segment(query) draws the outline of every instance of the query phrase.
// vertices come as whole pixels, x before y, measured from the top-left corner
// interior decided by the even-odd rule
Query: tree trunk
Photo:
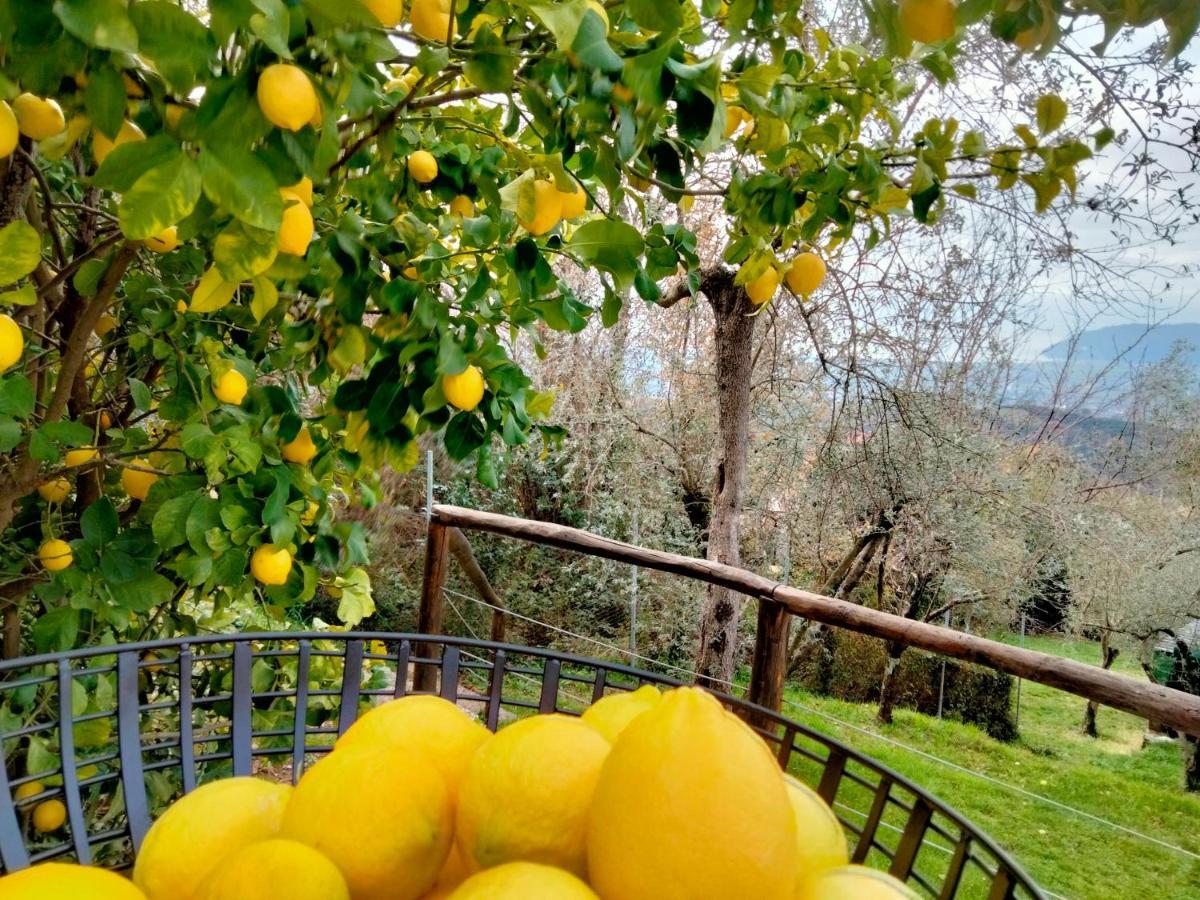
[[[21,656],[21,623],[20,608],[17,601],[13,600],[9,606],[5,607],[3,614],[3,637],[2,644],[3,658],[10,660]]]
[[[1094,701],[1089,701],[1086,705],[1082,727],[1083,732],[1087,737],[1099,738],[1096,721],[1099,704]],[[1110,635],[1108,631],[1103,631],[1101,640],[1102,660],[1102,668],[1106,670],[1110,669],[1119,654],[1119,649],[1110,645]]]
[[[878,720],[885,724],[893,724],[893,713],[896,697],[896,675],[905,646],[902,642],[892,641],[887,644],[887,660],[880,688],[880,703],[877,715]]]
[[[1184,746],[1188,752],[1185,761],[1185,782],[1186,790],[1190,792],[1200,792],[1200,740],[1190,736],[1184,736]]]
[[[741,288],[733,284],[734,273],[720,269],[708,269],[702,274],[701,289],[712,307],[714,319],[718,418],[718,457],[711,499],[711,514],[706,559],[734,566],[740,565],[739,524],[747,463],[753,335],[755,323],[750,302]],[[696,666],[702,684],[721,688],[732,681],[736,661],[738,624],[745,598],[728,588],[709,585],[702,612]]]

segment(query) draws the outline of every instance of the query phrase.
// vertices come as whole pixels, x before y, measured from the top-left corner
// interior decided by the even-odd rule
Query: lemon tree
[[[379,467],[410,468],[430,437],[492,484],[498,448],[560,437],[549,394],[537,392],[515,359],[542,350],[542,330],[581,331],[593,317],[612,325],[626,302],[663,302],[668,279],[682,274],[686,293],[701,283],[695,236],[664,199],[684,210],[697,195],[719,195],[732,236],[721,261],[762,308],[787,289],[804,295],[818,286],[825,262],[804,255],[861,231],[871,245],[898,214],[929,222],[980,179],[1033,192],[1041,209],[1073,192],[1079,166],[1113,135],[1066,129],[1067,107],[1053,94],[1039,99],[1010,139],[997,144],[944,118],[909,125],[898,116],[914,65],[948,83],[962,34],[987,29],[1019,51],[1043,52],[1073,20],[1100,17],[1110,35],[1125,23],[1162,25],[1176,53],[1197,26],[1178,3],[986,0],[863,3],[878,38],[874,47],[835,45],[798,0],[556,0],[185,0],[0,0],[0,506],[5,646],[12,652],[195,630],[230,609],[285,622],[323,589],[339,597],[342,623],[353,625],[372,611],[362,532],[334,514],[343,503],[372,503]],[[726,160],[724,183],[697,185],[694,175],[707,159]],[[578,294],[570,270],[588,270],[599,284],[595,299]]]

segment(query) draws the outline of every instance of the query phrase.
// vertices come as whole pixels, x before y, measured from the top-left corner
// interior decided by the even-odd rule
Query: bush
[[[1012,714],[1012,678],[1005,674],[946,659],[943,714],[983,728],[990,736],[999,740],[1012,741],[1018,736]],[[835,632],[833,638],[834,658],[828,694],[838,699],[863,703],[878,702],[886,659],[885,645],[878,639],[849,632]],[[915,650],[907,650],[902,656],[896,675],[896,705],[931,715],[937,715],[942,666],[941,658]],[[799,682],[809,689],[818,689],[817,666],[814,655],[799,668]]]

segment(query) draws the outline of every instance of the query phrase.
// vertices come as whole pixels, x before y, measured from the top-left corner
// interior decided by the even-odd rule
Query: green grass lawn
[[[897,709],[893,726],[878,724],[873,706],[846,703],[789,689],[784,714],[833,736],[891,766],[960,811],[1011,853],[1050,893],[1073,900],[1143,897],[1170,898],[1200,897],[1200,861],[952,768],[882,740],[877,734],[1196,853],[1200,855],[1200,795],[1187,795],[1182,789],[1181,751],[1176,744],[1141,746],[1146,721],[1102,707],[1098,715],[1099,739],[1089,739],[1079,732],[1085,701],[1055,690],[1026,682],[1021,687],[1020,740],[1008,745],[993,740],[976,727]],[[1025,646],[1095,664],[1100,658],[1098,644],[1030,637]],[[1135,659],[1118,658],[1115,669],[1129,675],[1143,677]],[[872,734],[834,724],[828,715]]]

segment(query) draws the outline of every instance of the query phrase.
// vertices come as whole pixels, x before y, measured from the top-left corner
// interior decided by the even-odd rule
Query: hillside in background
[[[1088,330],[1081,335],[1074,348],[1074,359],[1081,364],[1105,364],[1124,355],[1124,362],[1130,365],[1158,363],[1166,359],[1178,344],[1185,344],[1184,359],[1193,367],[1200,371],[1200,323],[1175,323],[1160,325],[1147,332],[1146,326],[1138,324],[1124,324]],[[1042,358],[1060,362],[1069,358],[1072,350],[1070,341],[1061,341],[1043,351]]]

